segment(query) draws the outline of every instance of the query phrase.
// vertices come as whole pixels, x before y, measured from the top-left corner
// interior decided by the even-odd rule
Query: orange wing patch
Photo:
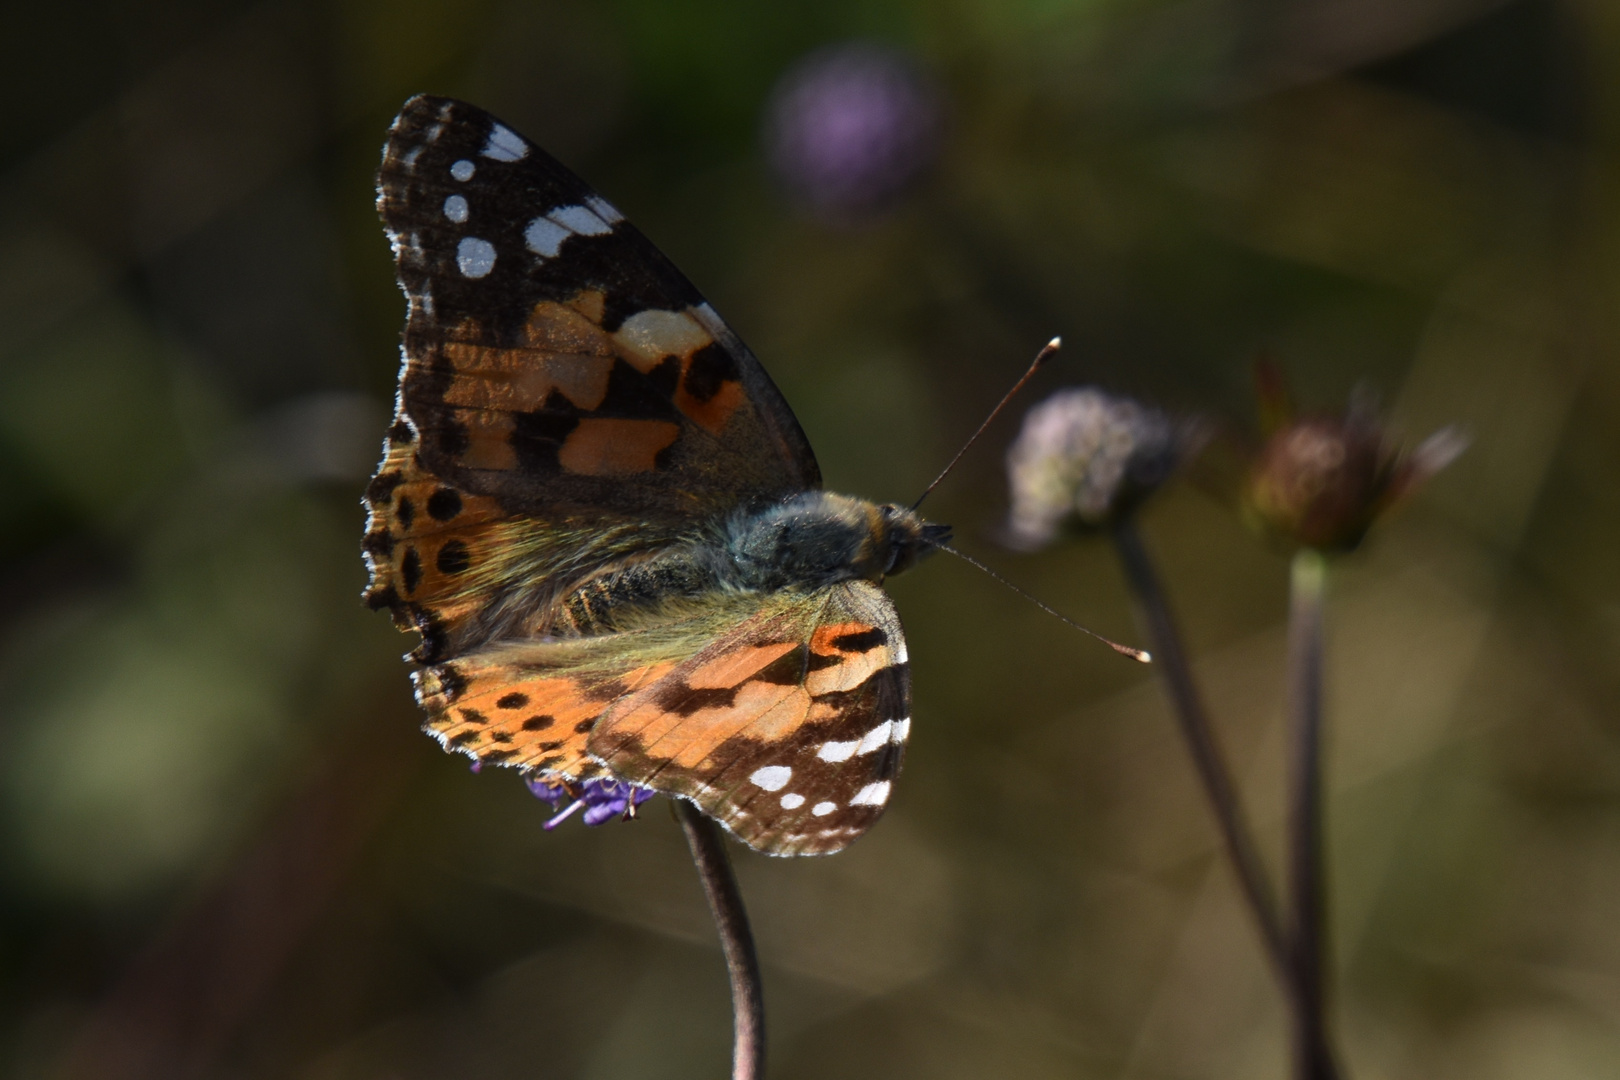
[[[677,416],[717,437],[748,399],[735,364],[692,309],[677,311],[653,309],[635,313],[611,334],[602,328],[606,300],[599,290],[583,290],[565,303],[548,300],[535,303],[516,343],[493,345],[480,322],[467,318],[447,332],[441,354],[451,373],[446,384],[432,391],[460,433],[454,457],[460,465],[477,470],[506,471],[521,467],[512,443],[518,429],[513,417],[558,408],[554,393],[579,420],[558,451],[558,463],[565,471],[588,476],[627,475],[655,470],[659,453],[674,444],[682,432],[679,424],[667,420],[591,415],[607,398],[616,363],[623,363],[644,377],[672,360],[677,364],[672,403]]]
[[[558,452],[558,462],[568,471],[585,475],[598,476],[622,475],[653,470],[656,466],[657,455],[672,444],[681,433],[678,425],[669,421],[589,418],[579,421]]]
[[[869,624],[850,622],[817,628],[807,646],[801,641],[739,643],[714,655],[702,654],[675,678],[631,703],[627,711],[612,717],[602,734],[602,745],[618,748],[635,744],[637,753],[686,770],[717,763],[714,752],[739,734],[765,743],[785,740],[805,724],[836,718],[842,705],[824,697],[857,688],[893,660],[891,651],[877,646],[883,641],[883,631]]]
[[[885,640],[884,632],[871,624],[858,622],[819,626],[810,639],[810,650],[813,657],[805,684],[807,690],[814,698],[835,692],[854,690],[893,659],[888,650],[873,647]]]
[[[426,727],[447,750],[458,750],[485,762],[535,770],[545,776],[579,781],[603,774],[603,768],[585,753],[588,736],[598,717],[618,698],[664,676],[674,665],[670,662],[645,665],[615,676],[544,673],[534,674],[514,665],[481,661],[477,657],[416,672],[418,702],[431,714]]]
[[[612,722],[612,734],[616,744],[636,743],[644,755],[685,770],[696,769],[712,759],[714,750],[745,730],[750,737],[768,741],[782,739],[804,724],[811,714],[812,699],[801,686],[752,681],[738,684],[725,699],[691,709],[695,697],[691,694],[677,707],[671,707],[659,696],[643,702]]]

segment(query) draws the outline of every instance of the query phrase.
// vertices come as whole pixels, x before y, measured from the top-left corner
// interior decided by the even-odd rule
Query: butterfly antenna
[[[1011,400],[1048,360],[1058,352],[1061,346],[1061,339],[1055,336],[1042,348],[1026,371],[1001,400],[957,453],[912,505],[910,509],[914,512],[927,497],[953,469],[967,451],[980,437]]]
[[[1148,651],[1120,644],[1062,614],[1007,579],[980,561],[946,544],[934,543],[935,547],[969,563],[1043,610],[1068,625],[1102,642],[1121,654],[1143,663],[1152,663],[1152,657]]]

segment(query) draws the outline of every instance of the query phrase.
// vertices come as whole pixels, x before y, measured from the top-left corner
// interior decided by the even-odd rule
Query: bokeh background
[[[397,632],[361,605],[360,494],[386,424],[404,307],[371,201],[387,122],[411,92],[453,93],[491,109],[580,171],[675,259],[762,357],[802,419],[833,489],[909,501],[1049,336],[1067,348],[1021,403],[1086,380],[1251,431],[1250,364],[1271,354],[1308,404],[1333,409],[1366,384],[1412,438],[1457,422],[1475,445],[1339,571],[1330,614],[1330,830],[1337,1023],[1351,1077],[1479,1080],[1620,1075],[1620,9],[1609,0],[845,0],[767,5],[736,0],[150,0],[138,4],[67,1],[4,7],[0,186],[0,1073],[21,1078],[697,1078],[724,1074],[730,1022],[721,958],[677,827],[656,801],[636,824],[541,831],[548,811],[508,772],[473,773],[418,733]],[[962,564],[941,557],[892,584],[911,639],[916,695],[912,752],[888,816],[847,854],[808,862],[735,854],[764,954],[775,1078],[1265,1078],[1285,1075],[1284,1015],[1151,670],[1118,659]],[[1275,864],[1284,745],[1278,732],[1286,559],[1247,535],[1219,485],[1192,478],[1169,487],[1144,513],[1251,811]],[[930,501],[970,551],[1101,632],[1141,640],[1110,548],[1083,540],[1024,557],[994,547],[1010,416]],[[849,81],[850,125],[797,111],[807,64]]]

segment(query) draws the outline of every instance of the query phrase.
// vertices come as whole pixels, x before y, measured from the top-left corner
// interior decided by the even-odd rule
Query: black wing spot
[[[392,607],[402,602],[396,589],[390,586],[384,588],[371,591],[365,594],[365,601],[371,610],[378,610],[385,607]]]
[[[391,554],[397,542],[390,532],[385,529],[368,534],[364,539],[362,545],[365,551],[385,558]]]
[[[802,683],[809,668],[806,658],[807,649],[801,645],[769,664],[752,676],[748,681],[759,681],[779,685],[796,686]]]
[[[546,714],[538,714],[526,718],[521,725],[524,731],[534,731],[543,730],[555,723],[555,718]]]
[[[595,718],[584,720],[577,723],[574,728],[575,732],[581,734],[587,733],[591,730],[595,723]]]
[[[517,749],[506,749],[502,750],[494,751],[481,755],[481,760],[494,764],[500,764],[510,759],[518,754]]]
[[[498,708],[505,709],[517,709],[527,704],[529,699],[527,695],[521,692],[514,691],[506,694],[499,698],[496,703]]]
[[[887,642],[887,634],[881,628],[873,627],[866,631],[844,634],[832,639],[830,643],[833,648],[845,653],[864,653]]]
[[[394,442],[405,445],[409,445],[415,441],[415,432],[412,426],[402,418],[391,425],[387,433],[388,438]]]
[[[365,493],[368,500],[379,505],[385,504],[391,496],[393,492],[404,480],[404,475],[396,471],[391,471],[378,474],[369,482]]]
[[[578,425],[579,420],[571,403],[554,391],[540,409],[531,412],[516,414],[513,418],[513,431],[509,441],[522,469],[542,474],[559,472],[561,468],[558,458],[560,449],[568,437]],[[566,406],[567,411],[553,407],[554,401]]]
[[[452,737],[448,741],[448,745],[454,747],[460,747],[476,741],[480,738],[480,733],[473,730],[466,730]]]
[[[513,740],[513,736],[507,732],[498,730],[491,733],[491,740],[498,744],[510,744]]]
[[[471,556],[466,544],[458,539],[452,539],[443,545],[436,556],[435,565],[440,572],[449,575],[459,574],[466,571],[471,565]]]
[[[396,509],[397,517],[402,529],[409,530],[414,519],[415,509],[414,505],[408,497],[400,496]]]
[[[434,491],[427,500],[426,506],[428,513],[435,521],[446,522],[458,516],[462,509],[462,501],[459,493],[452,489],[441,487]]]
[[[595,416],[646,419],[679,420],[673,398],[680,373],[679,359],[673,356],[667,356],[644,374],[621,359],[616,359],[610,372],[607,390],[602,400],[593,412]]]
[[[684,390],[699,403],[710,401],[719,391],[726,381],[739,381],[740,377],[735,361],[731,354],[718,343],[712,343],[692,355],[683,382]]]
[[[563,745],[565,740],[557,740],[540,743],[538,748],[543,752],[547,752],[555,750],[559,748]]]
[[[401,572],[407,593],[414,593],[421,580],[422,569],[419,555],[415,547],[407,548],[401,564]]]
[[[734,704],[736,688],[693,689],[683,684],[676,684],[659,696],[658,703],[661,708],[684,717],[708,708],[729,708]]]
[[[460,713],[463,720],[468,723],[481,725],[487,723],[487,718],[481,713],[474,709],[461,709]]]

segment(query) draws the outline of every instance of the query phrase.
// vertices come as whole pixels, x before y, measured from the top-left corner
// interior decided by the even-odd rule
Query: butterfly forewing
[[[877,586],[859,580],[834,586],[810,595],[778,599],[774,607],[745,622],[641,690],[619,701],[599,720],[587,746],[616,775],[693,801],[750,846],[774,854],[820,854],[841,850],[872,825],[883,812],[900,767],[909,730],[909,672],[902,630],[891,602]]]
[[[820,481],[814,458],[799,426],[764,370],[683,275],[609,204],[565,168],[480,109],[445,99],[418,97],[407,103],[391,131],[379,177],[379,209],[392,240],[400,283],[410,299],[400,406],[418,435],[417,452],[431,471],[468,491],[496,496],[509,511],[545,517],[571,512],[657,523],[688,523],[694,514],[815,487]]]

